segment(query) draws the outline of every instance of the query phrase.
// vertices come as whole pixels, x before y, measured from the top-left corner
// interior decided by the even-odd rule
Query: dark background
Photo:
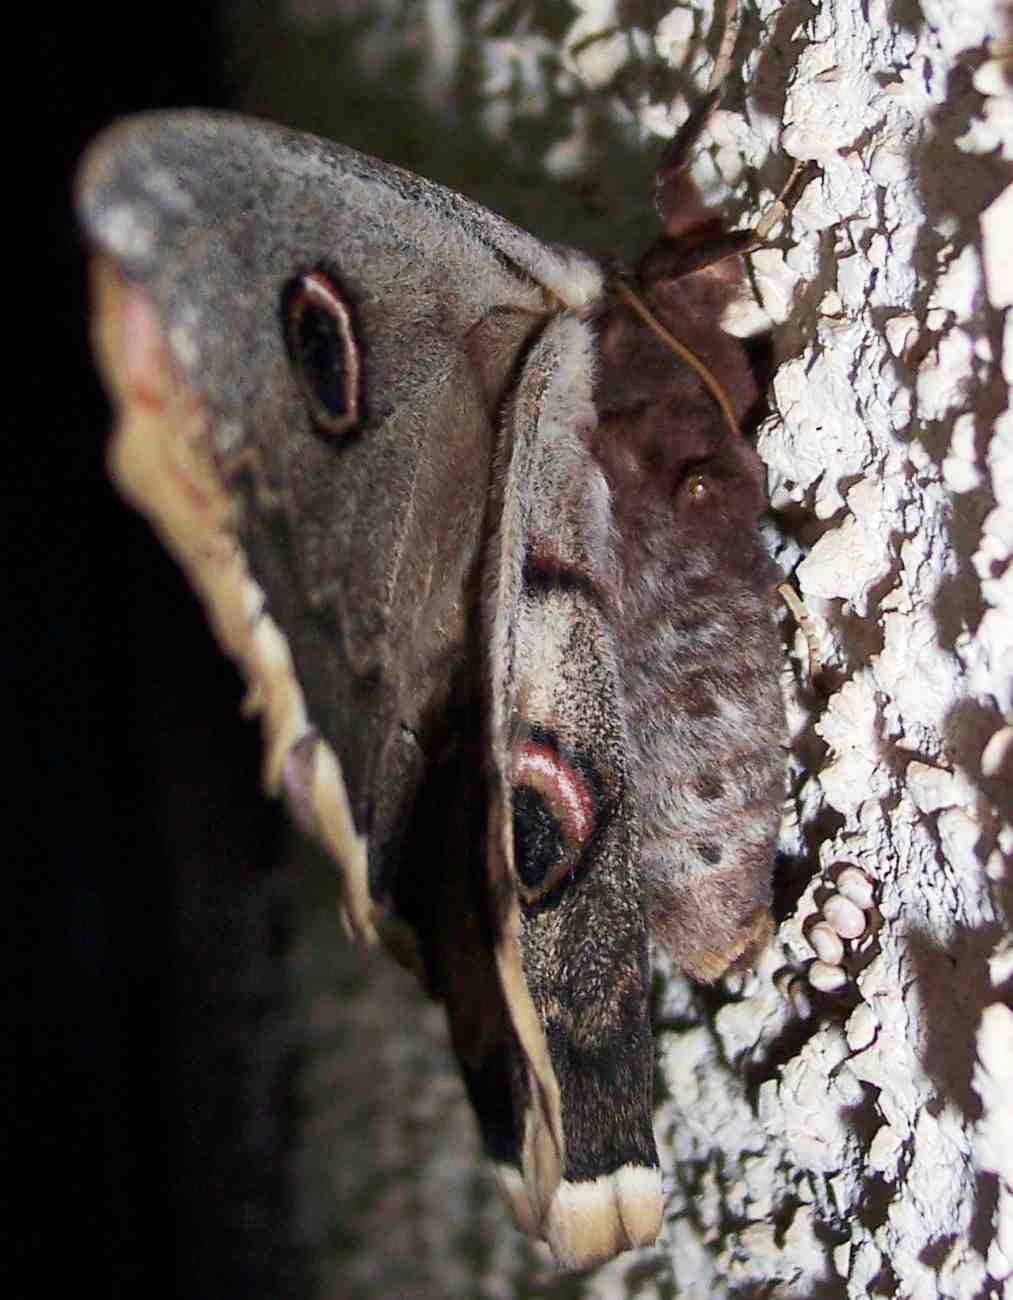
[[[257,735],[238,719],[239,682],[210,641],[197,605],[144,524],[114,497],[102,465],[109,414],[88,353],[85,261],[70,213],[70,181],[81,147],[106,121],[139,107],[225,103],[216,10],[209,5],[111,6],[74,7],[8,48],[33,79],[30,99],[8,122],[9,139],[24,147],[25,165],[8,168],[9,198],[28,199],[8,256],[31,280],[7,317],[22,360],[8,366],[6,517],[9,532],[5,672],[11,707],[9,755],[21,779],[7,806],[14,815],[14,953],[25,978],[15,983],[16,1105],[12,1109],[24,1157],[25,1182],[7,1169],[14,1200],[27,1212],[23,1251],[33,1282],[22,1294],[55,1294],[58,1285],[95,1286],[105,1295],[168,1292],[187,1297],[299,1295],[298,1274],[285,1242],[284,1106],[269,1105],[272,1086],[284,1091],[284,1061],[258,1061],[254,1027],[279,1012],[286,891],[274,872],[277,813],[258,796]]]

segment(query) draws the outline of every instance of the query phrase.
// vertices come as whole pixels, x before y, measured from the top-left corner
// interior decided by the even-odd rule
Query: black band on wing
[[[603,611],[605,603],[601,590],[591,577],[570,565],[551,557],[529,551],[525,557],[522,576],[524,590],[530,594],[560,592],[581,594],[596,610]]]

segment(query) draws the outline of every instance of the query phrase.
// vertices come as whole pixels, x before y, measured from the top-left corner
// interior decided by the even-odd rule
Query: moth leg
[[[844,965],[848,944],[854,945],[870,931],[874,910],[874,885],[864,871],[854,866],[846,866],[835,879],[835,889],[823,903],[821,918],[808,930],[807,937],[816,956],[808,971],[809,984],[817,991],[823,993],[840,992],[850,981]]]
[[[712,234],[721,234],[721,221],[705,206],[688,170],[689,160],[719,98],[718,89],[711,90],[689,116],[660,155],[655,173],[655,204],[662,227],[669,239],[681,240],[702,227]]]
[[[664,150],[656,167],[656,182],[659,192],[667,182],[675,181],[685,170],[694,149],[714,109],[720,100],[721,88],[729,69],[738,32],[738,0],[725,0],[722,37],[705,96],[698,106],[693,110]]]
[[[792,615],[805,640],[808,653],[808,672],[810,684],[814,684],[825,668],[820,649],[819,639],[812,616],[790,583],[785,582],[778,585],[777,592]]]
[[[723,28],[721,40],[708,86],[708,92],[716,92],[723,83],[731,65],[739,28],[739,19],[738,0],[725,0],[723,15]]]
[[[797,162],[780,192],[764,209],[755,227],[747,230],[725,231],[716,217],[705,208],[689,175],[683,171],[664,180],[664,194],[659,187],[659,213],[668,235],[679,242],[666,248],[665,278],[678,279],[764,246],[772,233],[787,214],[802,178],[810,171],[808,162]]]
[[[797,160],[787,180],[777,195],[763,210],[753,232],[753,247],[762,246],[787,215],[798,193],[802,179],[812,170],[810,160]]]
[[[720,91],[716,88],[709,91],[698,105],[690,113],[671,140],[664,147],[656,168],[655,179],[658,190],[685,172],[693,152],[709,120],[710,116],[720,99]]]
[[[656,206],[663,228],[670,237],[677,238],[690,229],[703,217],[710,216],[688,174],[688,163],[714,109],[720,101],[721,87],[729,69],[738,32],[738,0],[725,0],[722,17],[723,27],[721,40],[705,96],[682,125],[659,157],[655,172]]]

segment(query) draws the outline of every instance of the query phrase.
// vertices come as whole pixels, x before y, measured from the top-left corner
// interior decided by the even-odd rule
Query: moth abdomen
[[[616,612],[632,785],[637,793],[642,834],[641,858],[651,930],[689,974],[707,981],[765,941],[771,878],[783,791],[783,711],[778,680],[781,650],[772,615],[775,571],[759,535],[758,518],[765,505],[760,462],[739,428],[758,398],[758,387],[747,348],[720,328],[720,312],[742,284],[741,252],[752,236],[724,232],[719,218],[705,208],[685,171],[684,140],[659,168],[659,209],[665,233],[640,261],[632,288],[619,284],[605,299],[596,323],[601,346],[596,392],[602,416],[591,445],[611,488],[610,593]]]

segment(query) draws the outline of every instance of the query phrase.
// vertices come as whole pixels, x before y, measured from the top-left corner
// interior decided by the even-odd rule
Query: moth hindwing
[[[724,235],[684,173],[688,135],[675,142],[658,171],[661,235],[626,281],[576,251],[547,246],[461,196],[339,145],[229,115],[180,113],[142,117],[115,125],[93,145],[79,173],[78,211],[94,251],[96,348],[118,411],[109,464],[121,492],[148,516],[203,598],[217,638],[243,669],[264,725],[266,789],[283,794],[300,826],[323,841],[340,870],[343,912],[350,932],[367,942],[391,922],[411,932],[427,986],[445,1001],[454,1045],[490,1158],[519,1227],[546,1240],[561,1263],[582,1266],[654,1240],[662,1220],[661,1179],[652,1129],[648,935],[661,939],[689,975],[710,981],[765,940],[773,838],[781,794],[781,711],[769,593],[774,579],[755,526],[762,502],[760,466],[738,426],[758,395],[745,352],[717,323],[740,280],[741,237]]]

